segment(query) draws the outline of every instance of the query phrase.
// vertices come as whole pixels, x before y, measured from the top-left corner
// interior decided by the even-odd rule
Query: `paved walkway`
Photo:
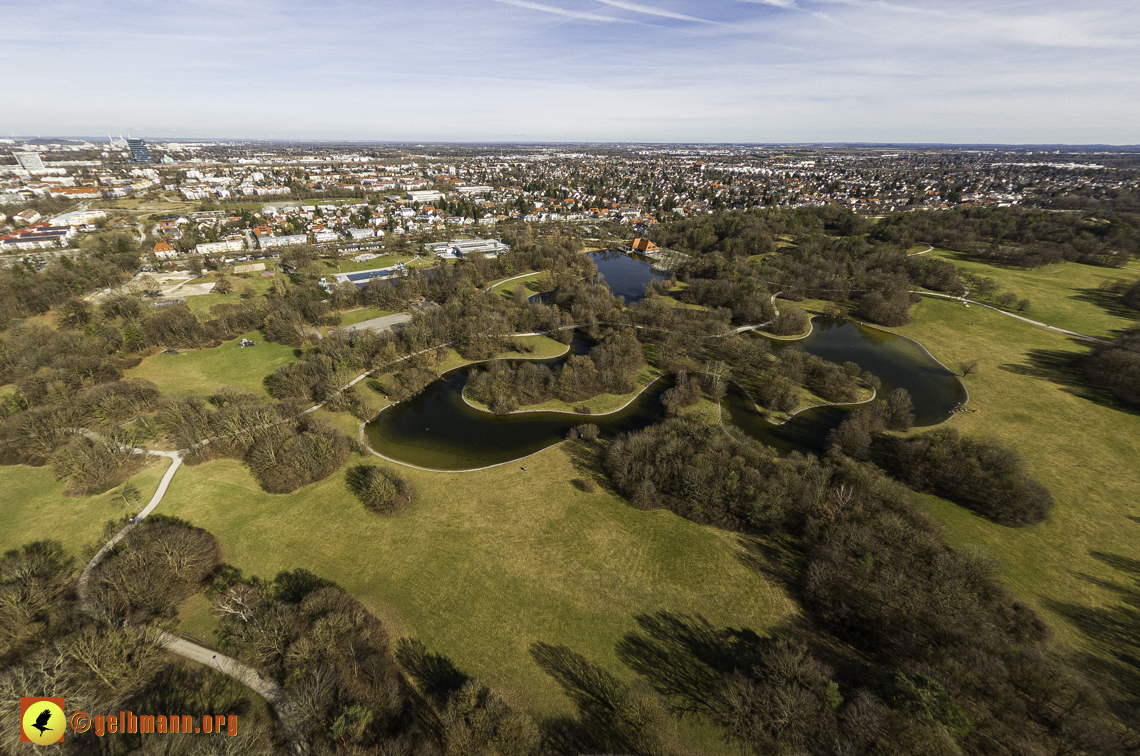
[[[408,313],[396,313],[391,315],[374,318],[351,325],[345,326],[336,329],[331,333],[347,333],[360,330],[369,330],[379,332],[389,331],[412,320],[412,315]]]
[[[958,301],[986,308],[1006,316],[1055,332],[1081,339],[1103,344],[1112,343],[1107,340],[1056,327],[1042,322],[1033,320],[998,308],[994,306],[968,299],[963,296],[955,296],[933,292],[919,291],[921,295]]]
[[[182,657],[211,667],[245,685],[260,695],[273,707],[291,743],[291,752],[299,755],[308,752],[307,744],[293,730],[295,718],[289,710],[290,702],[284,690],[274,681],[263,676],[253,668],[226,655],[166,632],[159,632],[160,641],[170,651]],[[166,457],[172,460],[150,501],[134,518],[135,522],[127,525],[112,537],[88,563],[81,574],[77,587],[81,610],[91,614],[88,587],[92,573],[110,551],[140,522],[152,513],[167,493],[174,476],[183,462],[184,450],[169,452],[122,446],[133,453]],[[100,435],[87,429],[71,429],[91,439],[101,439]]]

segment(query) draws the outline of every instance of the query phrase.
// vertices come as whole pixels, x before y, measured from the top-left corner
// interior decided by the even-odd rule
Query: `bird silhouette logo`
[[[52,711],[51,707],[45,707],[37,717],[35,723],[31,726],[40,731],[41,735],[52,728],[46,726],[51,719],[52,715]]]
[[[64,739],[66,718],[64,712],[64,699],[60,697],[21,697],[20,702],[21,726],[20,741],[33,743],[39,745],[48,745],[60,742]]]

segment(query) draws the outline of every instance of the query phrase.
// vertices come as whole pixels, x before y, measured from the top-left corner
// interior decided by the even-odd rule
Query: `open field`
[[[160,354],[145,358],[139,365],[125,372],[127,378],[143,378],[154,382],[163,393],[190,391],[207,394],[222,386],[242,386],[266,394],[262,380],[278,367],[295,359],[294,348],[264,341],[260,333],[255,331],[211,349],[182,351],[175,355]],[[243,349],[239,346],[241,337],[257,341],[257,346]]]
[[[245,274],[232,274],[227,277],[234,286],[234,290],[226,295],[212,293],[185,297],[185,301],[190,310],[204,317],[209,318],[209,310],[213,305],[222,303],[235,304],[240,303],[243,289],[250,288],[259,296],[268,292],[272,284],[273,278],[262,278],[260,272]],[[216,283],[221,276],[214,271],[209,274],[192,280],[191,284],[210,283]],[[268,272],[274,272],[274,263],[270,260],[256,262],[266,262]],[[170,296],[176,297],[180,294],[176,289]],[[276,275],[282,275],[279,271]]]
[[[971,273],[995,279],[999,285],[998,293],[1009,291],[1016,293],[1019,299],[1030,299],[1031,307],[1022,315],[1060,328],[1097,337],[1108,337],[1123,329],[1140,326],[1140,312],[1125,307],[1120,303],[1119,296],[1106,293],[1099,288],[1103,282],[1121,279],[1130,283],[1140,280],[1140,272],[1124,269],[1115,269],[1065,262],[1030,270],[999,266],[973,261],[965,254],[936,248],[925,256],[944,259]],[[979,299],[973,293],[970,298]]]
[[[40,468],[16,465],[0,467],[0,489],[3,493],[0,509],[0,551],[11,549],[35,540],[54,539],[61,541],[66,549],[81,562],[87,558],[83,547],[98,540],[105,522],[127,516],[137,510],[132,502],[129,507],[114,501],[115,489],[93,497],[64,497],[65,481],[57,480],[50,465]],[[171,460],[161,457],[147,457],[147,465],[130,480],[140,492],[139,501],[143,507],[153,495]]]
[[[555,683],[532,661],[526,650],[535,641],[566,645],[628,680],[634,676],[618,662],[613,645],[632,628],[635,614],[662,610],[703,614],[717,626],[747,627],[764,634],[796,611],[788,597],[745,564],[736,536],[692,524],[668,512],[639,512],[605,490],[587,495],[570,480],[601,477],[587,466],[581,446],[558,445],[527,459],[528,473],[513,465],[458,475],[399,468],[418,488],[418,501],[404,513],[388,519],[371,515],[345,490],[344,471],[288,497],[265,494],[239,462],[220,461],[182,469],[161,510],[207,529],[222,541],[226,560],[249,573],[271,578],[278,570],[302,567],[333,580],[365,602],[383,620],[395,638],[412,633],[428,647],[501,690],[509,700],[541,715],[569,711],[569,703]],[[183,630],[201,632],[210,626],[201,603],[186,607]]]
[[[1003,527],[939,498],[921,497],[930,511],[946,525],[954,542],[984,545],[998,555],[1008,587],[1044,614],[1056,631],[1058,640],[1096,657],[1087,664],[1105,667],[1122,688],[1140,696],[1140,672],[1134,660],[1140,655],[1140,635],[1134,607],[1126,605],[1140,575],[1140,415],[1089,389],[1066,365],[1071,356],[1088,351],[1084,344],[981,308],[964,308],[953,302],[925,299],[913,309],[913,324],[892,330],[919,340],[940,360],[955,370],[960,361],[978,359],[978,371],[964,379],[974,413],[955,414],[950,423],[962,432],[995,437],[1020,449],[1031,473],[1052,491],[1056,505],[1048,522],[1022,530]]]

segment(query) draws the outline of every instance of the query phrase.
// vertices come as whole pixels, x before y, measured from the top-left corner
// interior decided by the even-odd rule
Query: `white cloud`
[[[651,6],[620,0],[597,0],[597,2],[613,7],[650,15],[678,20],[710,24],[718,24],[718,22],[679,13]]]
[[[539,3],[528,0],[491,0],[494,2],[526,9],[535,10],[570,18],[581,20],[615,23],[627,23],[628,20],[606,15],[571,10]]]

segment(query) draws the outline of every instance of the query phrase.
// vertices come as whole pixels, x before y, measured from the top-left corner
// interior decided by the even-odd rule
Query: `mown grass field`
[[[953,302],[925,299],[913,309],[913,324],[892,330],[919,340],[941,361],[955,370],[960,361],[978,359],[978,371],[963,379],[971,395],[967,406],[979,411],[954,415],[949,424],[965,433],[995,437],[1017,448],[1025,456],[1030,473],[1050,489],[1056,504],[1048,522],[1021,530],[1003,527],[937,497],[920,497],[933,514],[945,524],[953,542],[981,544],[997,554],[1008,587],[1044,614],[1061,642],[1093,657],[1085,661],[1090,668],[1106,668],[1109,680],[1140,697],[1140,626],[1135,604],[1140,573],[1140,415],[1089,389],[1067,365],[1072,356],[1086,353],[1087,345],[978,307],[967,309]],[[1091,303],[1080,303],[1085,309],[1096,309]]]
[[[407,511],[390,519],[371,515],[345,490],[344,471],[290,496],[264,494],[241,463],[223,460],[181,470],[160,510],[209,530],[221,540],[227,561],[249,573],[271,578],[277,571],[302,567],[333,580],[359,598],[382,619],[394,637],[411,635],[501,691],[510,702],[541,715],[569,712],[570,704],[556,684],[532,661],[527,648],[536,641],[565,645],[628,680],[634,675],[619,663],[613,647],[623,634],[635,629],[634,615],[661,610],[702,614],[717,626],[746,627],[765,634],[797,611],[791,599],[748,566],[736,536],[693,524],[667,512],[639,512],[609,492],[597,470],[585,467],[580,453],[560,444],[527,459],[527,472],[512,464],[478,472],[450,474],[399,468],[417,487],[418,499]],[[208,634],[211,624],[202,600],[184,606],[183,631]],[[583,478],[599,478],[600,490],[588,495],[571,482]],[[715,737],[708,730],[694,736],[715,747]]]
[[[65,481],[57,480],[50,465],[40,468],[16,465],[0,467],[0,488],[3,492],[0,502],[0,551],[11,549],[35,540],[54,539],[61,541],[66,549],[81,562],[87,558],[83,548],[97,541],[106,521],[125,517],[137,510],[132,501],[129,507],[115,501],[115,489],[93,497],[64,497]],[[148,457],[147,465],[130,480],[140,492],[140,506],[147,506],[170,462],[167,458]]]
[[[126,371],[126,377],[147,379],[155,383],[163,393],[190,391],[207,394],[223,386],[239,386],[255,390],[269,397],[264,388],[263,379],[279,367],[295,359],[294,348],[265,341],[259,332],[251,332],[237,339],[225,342],[212,349],[182,351],[175,355],[159,354],[146,358],[137,366]],[[258,343],[255,347],[243,348],[239,346],[241,338],[248,338]]]
[[[1030,299],[1031,307],[1021,315],[1058,327],[1096,337],[1109,337],[1126,328],[1140,327],[1140,312],[1123,306],[1118,295],[1109,294],[1100,288],[1103,283],[1121,279],[1130,283],[1140,280],[1140,271],[1104,268],[1070,262],[1065,262],[1030,270],[998,266],[971,260],[968,255],[946,250],[936,249],[925,256],[948,260],[957,267],[977,275],[993,278],[1000,285],[995,295],[1008,291],[1016,293],[1019,299]],[[972,293],[970,298],[985,301]]]

